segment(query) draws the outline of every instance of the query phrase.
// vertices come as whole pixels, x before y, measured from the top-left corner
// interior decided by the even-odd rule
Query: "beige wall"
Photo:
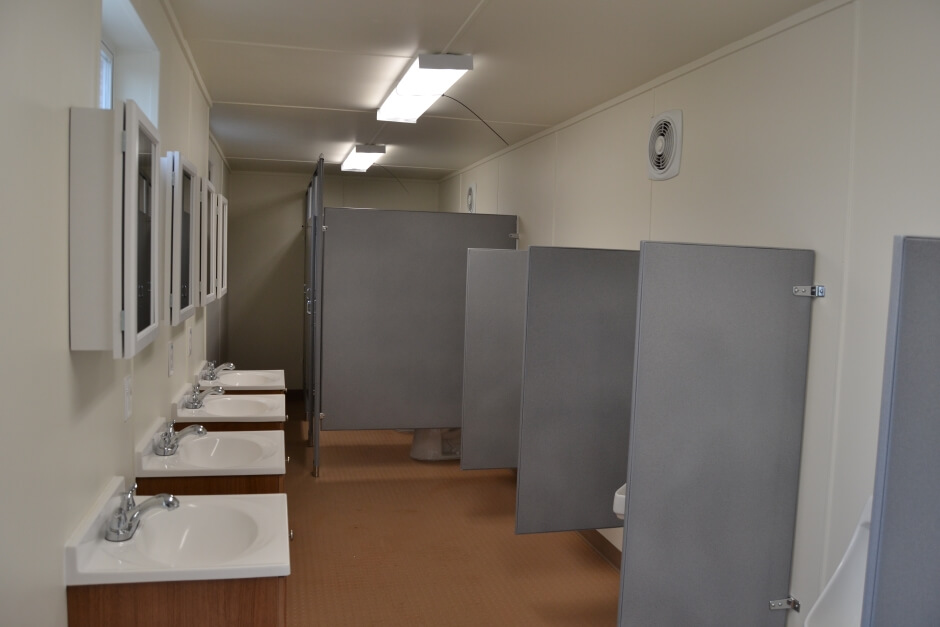
[[[303,260],[304,246],[303,222],[305,193],[312,175],[235,171],[230,175],[230,256],[228,303],[228,356],[239,368],[284,369],[287,386],[291,389],[302,389]],[[332,206],[437,211],[439,191],[437,183],[419,180],[401,180],[364,176],[326,176],[324,182],[324,206]]]
[[[136,428],[167,412],[172,392],[190,377],[203,354],[202,312],[172,332],[163,326],[155,342],[132,361],[114,360],[109,353],[70,353],[68,330],[68,167],[69,106],[95,106],[101,0],[11,0],[0,3],[0,81],[7,87],[0,92],[0,204],[3,208],[0,248],[0,283],[4,296],[3,324],[0,331],[3,364],[0,384],[5,406],[0,426],[3,513],[0,518],[0,619],[3,625],[66,625],[66,611],[63,566],[65,541],[111,475],[133,476],[132,444]],[[140,15],[160,51],[160,130],[163,150],[181,150],[204,173],[209,110],[158,2],[138,2]],[[134,375],[133,418],[123,421],[122,379]],[[168,345],[176,344],[176,374],[168,377]],[[188,329],[194,330],[195,345],[192,357],[187,357]]]
[[[940,166],[940,123],[934,113],[940,98],[940,38],[940,5],[927,1],[859,0],[851,3],[831,1],[569,121],[525,144],[504,150],[441,183],[441,210],[460,211],[467,184],[477,182],[478,211],[520,215],[521,244],[635,248],[643,239],[805,248],[816,250],[816,280],[828,287],[827,297],[814,305],[799,503],[791,592],[809,608],[841,558],[873,482],[883,365],[892,239],[896,233],[940,235],[940,184],[935,174]],[[679,177],[658,183],[647,180],[645,158],[650,115],[674,108],[683,110],[684,138]],[[802,625],[803,614],[792,614],[789,625]],[[606,532],[607,538],[619,545],[619,532]],[[909,127],[910,137],[898,132]]]

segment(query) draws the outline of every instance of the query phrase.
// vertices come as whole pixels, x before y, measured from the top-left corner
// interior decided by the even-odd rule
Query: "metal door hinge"
[[[826,289],[824,285],[813,285],[809,286],[793,286],[793,293],[795,296],[816,297],[825,297]]]
[[[786,597],[788,598],[769,602],[769,610],[791,610],[799,612],[801,608],[800,602],[792,596]]]
[[[321,430],[323,427],[323,422],[325,419],[325,415],[324,413],[320,413],[319,415],[320,425]]]
[[[329,229],[328,228],[327,225],[322,225],[322,231],[325,232]]]

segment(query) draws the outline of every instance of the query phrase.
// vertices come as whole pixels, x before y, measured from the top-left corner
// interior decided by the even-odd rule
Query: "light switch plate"
[[[126,421],[131,417],[132,409],[132,375],[127,375],[124,379],[124,383],[123,387],[124,391],[124,420]]]

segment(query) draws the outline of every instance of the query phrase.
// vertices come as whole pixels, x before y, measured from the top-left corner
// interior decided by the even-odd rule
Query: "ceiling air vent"
[[[665,180],[676,176],[679,172],[681,149],[682,127],[682,110],[670,110],[652,118],[648,150],[648,162],[649,178],[653,180]]]

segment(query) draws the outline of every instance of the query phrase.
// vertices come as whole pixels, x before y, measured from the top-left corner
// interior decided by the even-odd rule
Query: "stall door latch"
[[[801,608],[800,602],[792,596],[790,596],[785,599],[782,599],[769,602],[769,610],[793,610],[799,612]]]
[[[809,286],[793,286],[793,294],[796,296],[812,297],[814,298],[818,297],[820,298],[825,297],[826,291],[826,287],[823,285],[813,285]]]

